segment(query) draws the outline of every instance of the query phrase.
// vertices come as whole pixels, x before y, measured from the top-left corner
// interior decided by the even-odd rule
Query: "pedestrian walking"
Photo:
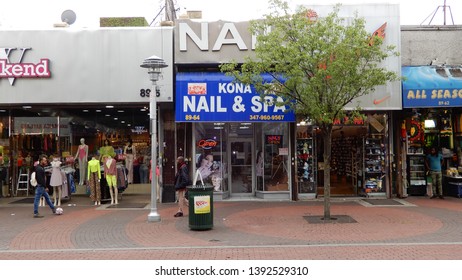
[[[42,218],[43,216],[39,214],[38,209],[39,202],[41,197],[43,196],[46,202],[49,206],[54,214],[56,213],[55,207],[52,202],[48,194],[48,189],[46,186],[46,178],[45,171],[44,167],[47,166],[48,161],[46,155],[41,155],[39,159],[39,163],[35,169],[35,176],[37,183],[35,188],[34,207],[34,218]]]
[[[177,213],[173,216],[175,217],[179,217],[183,216],[183,208],[184,208],[188,206],[188,202],[186,198],[185,197],[186,187],[191,184],[191,182],[187,165],[185,162],[184,157],[181,156],[177,158],[177,163],[178,169],[177,173],[175,177],[175,189],[177,193],[178,203],[179,207]]]

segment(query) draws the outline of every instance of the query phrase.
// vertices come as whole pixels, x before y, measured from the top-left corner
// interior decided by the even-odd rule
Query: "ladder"
[[[30,195],[29,194],[29,175],[26,171],[26,173],[23,173],[23,170],[20,170],[20,173],[18,177],[17,185],[16,189],[15,196],[17,196],[18,191],[26,191],[26,196]]]

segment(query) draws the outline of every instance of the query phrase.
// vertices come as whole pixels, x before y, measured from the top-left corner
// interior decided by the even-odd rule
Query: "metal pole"
[[[151,187],[151,210],[148,216],[148,222],[157,222],[161,220],[160,216],[157,211],[157,172],[156,174],[157,168],[157,115],[156,92],[156,82],[152,80],[152,90],[150,96],[150,108],[151,130],[151,170],[152,174]]]
[[[151,210],[148,216],[148,222],[157,222],[161,220],[159,215],[157,211],[157,172],[156,174],[158,164],[157,157],[157,111],[156,96],[157,92],[156,83],[159,79],[159,75],[161,72],[161,68],[164,68],[168,66],[164,60],[154,55],[144,60],[140,67],[149,69],[148,71],[152,84],[152,88],[150,96],[150,107],[151,141],[151,171],[152,175],[151,186]]]

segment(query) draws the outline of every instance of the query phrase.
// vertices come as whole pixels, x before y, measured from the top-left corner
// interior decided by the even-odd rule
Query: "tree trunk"
[[[330,172],[331,168],[330,164],[331,160],[331,156],[332,134],[332,124],[324,127],[323,135],[324,147],[323,155],[324,161],[324,220],[331,220],[330,207]]]

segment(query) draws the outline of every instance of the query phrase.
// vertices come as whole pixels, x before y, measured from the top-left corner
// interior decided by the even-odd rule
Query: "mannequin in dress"
[[[133,140],[129,139],[126,146],[124,147],[125,163],[126,167],[128,171],[128,183],[131,184],[133,183],[133,163],[135,158],[136,152],[135,146],[133,144],[132,146],[132,141]]]
[[[62,188],[63,182],[60,167],[62,163],[59,159],[60,158],[54,157],[51,163],[52,169],[50,181],[50,186],[53,187],[53,192],[54,206],[61,206],[61,200]]]
[[[109,157],[108,155],[104,164],[104,175],[106,179],[109,188],[111,199],[111,204],[118,204],[118,196],[117,179],[117,175],[116,160],[114,160],[109,154]]]
[[[91,160],[88,163],[88,176],[87,178],[89,182],[91,194],[90,195],[91,200],[94,201],[94,205],[100,205],[101,203],[101,192],[100,183],[101,175],[100,162],[94,155]]]
[[[75,157],[78,161],[79,165],[79,185],[84,185],[85,181],[86,170],[88,159],[88,147],[85,143],[85,139],[81,137],[80,142],[81,143],[79,146]]]

